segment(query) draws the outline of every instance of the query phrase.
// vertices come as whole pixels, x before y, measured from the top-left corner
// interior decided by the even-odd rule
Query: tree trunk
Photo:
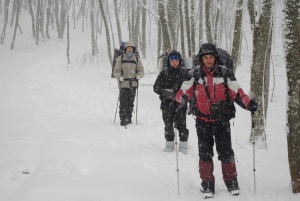
[[[265,76],[271,76],[266,74],[269,70],[270,60],[265,60],[268,58],[269,50],[268,45],[271,29],[272,4],[272,0],[264,0],[262,12],[261,16],[260,16],[258,24],[255,28],[253,36],[254,37],[253,42],[254,40],[253,49],[253,61],[251,69],[251,96],[257,101],[258,105],[258,109],[254,117],[255,125],[254,132],[251,133],[251,141],[256,141],[258,137],[265,141],[266,141],[265,124],[265,117],[264,108],[267,108],[268,101],[264,101],[264,97],[267,96],[268,98],[268,94],[265,94],[266,90],[264,88],[269,86],[265,84]]]
[[[200,0],[199,3],[199,45],[200,47],[203,42],[203,17],[204,19],[203,12],[203,0]]]
[[[17,1],[16,4],[16,19],[14,31],[12,43],[10,49],[14,50],[12,49],[14,49],[14,45],[16,37],[16,35],[18,24],[19,15],[20,11],[21,3],[20,1],[22,0],[15,0]]]
[[[41,15],[39,15],[41,7],[41,3],[39,2],[42,0],[37,0],[37,4],[36,15],[36,22],[35,22],[36,24],[35,29],[36,27],[36,32],[35,30],[36,36],[35,34],[36,38],[35,36],[36,41],[36,45],[38,45],[39,39],[39,16]]]
[[[218,41],[219,24],[220,12],[220,2],[221,1],[217,0],[216,13],[214,28],[214,43],[217,47],[219,45],[220,41]]]
[[[146,25],[147,21],[146,16],[146,10],[143,6],[142,13],[142,36],[141,45],[142,43],[141,48],[143,57],[146,57]],[[146,5],[146,0],[143,0],[143,3],[145,7]]]
[[[191,6],[190,4],[191,12],[190,20],[191,28],[191,56],[194,57],[195,55],[195,5],[194,0],[191,0]]]
[[[191,57],[192,53],[191,37],[190,21],[189,12],[189,0],[185,0],[184,3],[185,1],[184,9],[185,7],[185,17],[186,31],[187,35],[188,49],[188,57]]]
[[[58,0],[54,0],[55,6],[55,18],[56,26],[58,34],[58,38],[60,38],[61,33],[60,32],[60,24],[58,16],[59,14],[59,9]]]
[[[255,13],[254,4],[254,0],[248,0],[248,8],[250,20],[251,28],[252,32],[254,31],[255,23]]]
[[[211,11],[211,2],[210,0],[206,0],[205,7],[205,14],[206,26],[206,30],[207,40],[209,43],[213,43],[213,38],[212,36],[211,23],[210,17],[211,13],[210,15]]]
[[[178,0],[168,0],[168,3],[165,8],[167,8],[166,15],[167,13],[167,26],[169,30],[169,35],[171,43],[171,45],[170,47],[174,49],[178,49],[176,48],[178,41],[177,36],[177,32],[179,24],[178,7]]]
[[[162,29],[162,47],[163,50],[167,50],[166,49],[171,47],[171,43],[168,31],[168,26],[165,13],[164,1],[162,0],[158,0],[158,12],[161,25]]]
[[[138,50],[139,46],[139,42],[140,26],[140,13],[141,5],[139,1],[138,0],[136,9],[133,9],[133,13],[135,13],[135,18],[132,19],[134,19],[133,22],[135,21],[133,31],[134,29],[133,34],[133,42],[134,42],[136,46],[136,50]]]
[[[285,7],[284,11],[285,17],[285,24],[284,37],[286,38],[285,43],[285,53],[287,73],[288,88],[287,129],[288,155],[290,171],[292,188],[293,193],[300,193],[300,130],[300,114],[300,95],[299,93],[300,89],[300,84],[299,80],[300,76],[299,66],[300,60],[300,39],[300,31],[299,20],[300,16],[299,12],[300,8],[300,2],[297,0],[285,0]]]
[[[117,0],[114,0],[114,8],[116,21],[118,34],[119,43],[123,42],[122,41],[122,36],[121,29],[120,25],[119,14],[117,6],[118,2],[117,4]]]
[[[132,28],[131,23],[131,19],[130,15],[131,17],[131,12],[129,11],[131,11],[130,7],[131,9],[130,2],[131,1],[127,0],[127,19],[128,25],[129,39],[131,41],[133,37],[132,36]]]
[[[107,44],[108,54],[109,60],[112,66],[112,56],[111,52],[110,37],[109,29],[108,24],[104,11],[103,5],[103,1],[101,0],[99,0],[99,4],[102,17],[105,27],[106,33],[106,38]]]
[[[90,18],[91,20],[91,35],[92,51],[92,55],[94,56],[98,53],[97,44],[95,36],[95,27],[94,12],[95,7],[94,2],[94,0],[89,1],[91,2]]]
[[[33,38],[35,38],[35,28],[34,13],[32,7],[32,0],[30,0],[28,1],[29,7],[29,11],[31,16],[32,22],[32,26]]]
[[[181,45],[181,53],[183,58],[187,57],[186,56],[185,49],[185,34],[184,36],[185,31],[184,26],[183,11],[183,6],[182,2],[184,2],[180,0],[179,3],[179,8],[180,24],[180,33],[181,39],[180,37]]]
[[[8,12],[9,2],[11,1],[7,0],[5,2],[5,6],[4,10],[5,8],[4,20],[4,24],[0,40],[1,45],[2,44],[4,44],[5,35],[6,31],[6,28],[8,20]]]
[[[67,48],[66,52],[68,64],[70,64],[70,34],[69,23],[70,25],[69,20],[69,6],[67,9]]]
[[[237,65],[239,60],[240,50],[241,40],[241,36],[242,18],[243,11],[242,8],[243,4],[243,0],[238,0],[236,8],[237,8],[236,12],[235,23],[234,33],[233,40],[232,52],[233,64],[233,72],[236,72]]]

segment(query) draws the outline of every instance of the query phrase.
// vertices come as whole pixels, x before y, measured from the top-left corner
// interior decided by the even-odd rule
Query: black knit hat
[[[179,60],[179,67],[181,64],[181,55],[178,51],[174,50],[169,53],[167,61],[170,66],[170,58],[174,56],[176,56]]]

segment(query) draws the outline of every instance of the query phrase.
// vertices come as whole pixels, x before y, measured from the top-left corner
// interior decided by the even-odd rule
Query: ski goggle
[[[174,54],[170,56],[169,57],[169,61],[174,60],[179,60],[180,59],[178,55]]]

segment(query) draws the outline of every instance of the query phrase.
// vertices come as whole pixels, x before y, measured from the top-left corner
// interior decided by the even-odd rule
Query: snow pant
[[[174,129],[173,124],[176,123],[177,129],[179,132],[179,139],[184,142],[188,140],[189,135],[189,131],[186,127],[186,120],[187,108],[186,106],[182,108],[176,113],[170,111],[168,105],[169,102],[166,103],[166,104],[162,106],[162,115],[165,126],[164,131],[165,129],[165,137],[166,141],[174,141],[175,136],[174,133]]]
[[[234,154],[231,143],[231,139],[230,124],[223,124],[219,122],[206,122],[202,120],[196,119],[196,126],[198,139],[199,161],[199,169],[200,177],[202,181],[202,186],[204,190],[208,188],[214,190],[215,179],[213,174],[214,168],[213,160],[212,159],[214,155],[213,150],[214,140],[216,144],[216,148],[218,155],[218,160],[220,160],[222,169],[223,179],[228,189],[229,190],[238,187],[236,167],[235,163]]]
[[[136,88],[121,88],[120,91],[120,99],[119,114],[121,122],[126,123],[126,124],[131,123],[132,114],[134,106],[134,101],[136,92]]]

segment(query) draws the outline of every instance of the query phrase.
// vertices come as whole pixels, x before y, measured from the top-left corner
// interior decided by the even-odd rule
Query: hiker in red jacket
[[[196,116],[196,127],[198,139],[199,161],[199,171],[203,189],[204,198],[212,198],[215,191],[215,179],[213,174],[214,166],[212,158],[214,157],[213,148],[215,141],[218,158],[221,162],[223,178],[229,192],[233,195],[239,195],[239,187],[237,179],[237,175],[234,154],[232,147],[230,125],[229,120],[235,117],[235,110],[234,101],[243,108],[253,112],[257,110],[257,103],[246,95],[238,83],[232,70],[223,66],[217,64],[220,62],[216,46],[210,43],[206,43],[201,46],[199,53],[198,53],[201,64],[189,72],[194,76],[190,81],[183,84],[181,89],[176,95],[176,101],[182,105],[189,101],[191,105],[193,115]]]

